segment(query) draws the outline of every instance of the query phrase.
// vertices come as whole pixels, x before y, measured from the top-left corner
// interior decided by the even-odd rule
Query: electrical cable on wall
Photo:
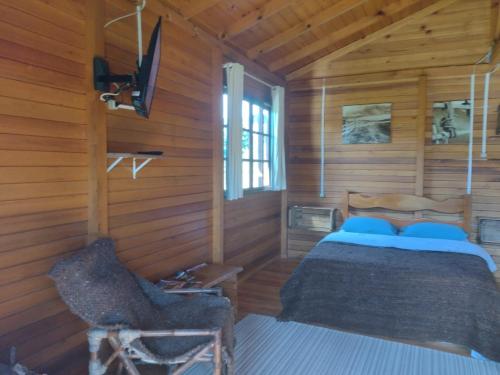
[[[484,86],[483,107],[483,111],[482,134],[482,139],[481,158],[486,161],[487,158],[487,129],[488,121],[489,99],[489,89],[491,78],[498,69],[500,64],[497,64],[494,69],[489,72],[485,74]]]
[[[483,107],[483,114],[482,135],[482,139],[481,158],[486,160],[487,156],[487,126],[488,110],[489,88],[491,72],[487,72],[485,75],[484,84]]]
[[[490,60],[492,55],[492,49],[490,49],[487,54],[476,62],[473,68],[473,71],[470,78],[470,98],[469,131],[469,139],[468,162],[467,171],[466,190],[467,194],[471,194],[472,188],[473,153],[474,133],[475,98],[475,89],[476,69],[477,65]],[[495,72],[498,66],[498,65],[490,72],[486,73],[485,78],[483,112],[482,135],[482,142],[481,157],[485,160],[487,157],[486,149],[487,133],[487,119],[489,92],[489,86],[491,74]]]
[[[112,24],[116,22],[135,15],[136,16],[137,28],[138,50],[138,58],[137,63],[139,68],[142,63],[143,54],[142,31],[142,12],[146,5],[146,0],[142,0],[141,4],[136,5],[136,11],[116,18],[107,22],[104,26],[104,29],[108,27]]]
[[[474,118],[475,94],[475,83],[476,71],[475,66],[470,79],[470,108],[469,131],[469,140],[468,163],[468,168],[467,175],[466,190],[467,194],[471,194],[472,174],[473,150],[473,142]]]
[[[106,28],[110,26],[112,24],[126,18],[133,16],[137,14],[137,9],[135,12],[129,13],[111,20],[107,22],[104,26],[104,28]],[[146,5],[146,0],[143,0],[141,5],[138,6],[138,9],[139,7],[141,12],[145,7]]]
[[[323,198],[325,197],[324,182],[324,177],[325,171],[324,173],[325,155],[325,139],[324,141],[325,133],[324,135],[325,129],[325,110],[326,94],[325,79],[323,79],[322,91],[321,110],[321,121],[320,148],[321,146],[320,155],[321,160],[320,163],[320,197]]]

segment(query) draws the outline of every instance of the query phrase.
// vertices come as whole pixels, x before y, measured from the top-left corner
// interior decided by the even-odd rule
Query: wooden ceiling
[[[338,58],[360,48],[384,34],[395,31],[402,27],[453,5],[458,0],[160,0],[163,4],[173,8],[186,19],[198,27],[275,73],[284,76],[301,69],[326,56]]]

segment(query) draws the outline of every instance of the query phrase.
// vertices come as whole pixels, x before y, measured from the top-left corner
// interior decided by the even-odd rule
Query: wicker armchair
[[[168,365],[169,373],[176,375],[182,374],[197,362],[212,362],[214,375],[233,374],[233,314],[229,300],[221,295],[221,289],[190,289],[169,291],[165,292],[146,280],[128,271],[118,260],[115,254],[113,241],[109,239],[100,239],[71,257],[57,263],[49,274],[55,281],[60,295],[74,313],[91,325],[88,334],[90,356],[89,375],[104,375],[117,359],[120,373],[124,368],[129,375],[140,375],[137,365],[144,364]],[[112,349],[112,354],[103,362],[101,352],[104,340],[108,342]]]

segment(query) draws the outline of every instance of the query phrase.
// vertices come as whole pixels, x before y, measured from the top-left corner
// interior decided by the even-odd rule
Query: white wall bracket
[[[132,159],[132,175],[133,179],[136,179],[137,173],[141,170],[154,159],[165,159],[165,156],[161,155],[136,154],[130,153],[107,153],[108,159],[116,159],[108,166],[107,170],[108,174],[110,172],[125,159]],[[138,163],[138,160],[143,160],[142,162]]]

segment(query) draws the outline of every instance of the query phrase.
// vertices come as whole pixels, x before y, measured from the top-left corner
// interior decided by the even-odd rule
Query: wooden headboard
[[[344,207],[342,212],[345,219],[352,215],[351,209],[375,209],[373,208],[385,209],[393,211],[418,213],[425,210],[432,211],[437,213],[454,214],[462,214],[463,218],[460,222],[449,222],[423,218],[419,218],[417,213],[415,219],[404,220],[395,218],[381,214],[371,214],[370,216],[384,218],[399,227],[418,222],[427,222],[431,221],[436,222],[449,223],[461,226],[470,234],[471,226],[471,199],[470,195],[465,195],[456,199],[451,199],[439,201],[424,197],[412,195],[398,194],[371,195],[351,192],[347,192],[344,201]]]

